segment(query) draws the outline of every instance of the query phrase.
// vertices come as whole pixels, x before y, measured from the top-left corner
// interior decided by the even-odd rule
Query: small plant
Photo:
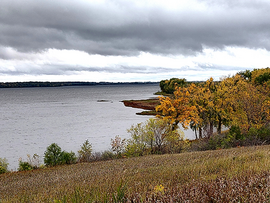
[[[108,150],[104,150],[106,151],[102,152],[101,157],[102,160],[110,160],[115,158],[115,157],[114,153]]]
[[[81,147],[81,148],[78,152],[79,155],[78,160],[80,162],[89,162],[91,161],[92,149],[92,145],[88,142],[90,141],[86,140]]]
[[[6,159],[4,158],[5,159],[0,158],[0,174],[2,174],[8,172],[8,170],[7,167],[8,169],[8,164]]]
[[[26,160],[28,161],[22,161],[21,157],[19,160],[19,166],[18,170],[21,171],[25,171],[29,170],[38,169],[40,167],[40,163],[39,156],[36,154],[34,154],[32,158],[30,155],[31,154],[27,154],[28,159]]]
[[[126,202],[125,193],[127,189],[127,187],[125,183],[124,186],[122,180],[120,184],[117,188],[116,194],[113,193],[112,195],[113,201],[115,203],[120,203],[124,202],[122,203]]]
[[[157,195],[159,193],[164,194],[164,185],[163,187],[160,183],[160,185],[156,185],[154,188],[154,191]]]

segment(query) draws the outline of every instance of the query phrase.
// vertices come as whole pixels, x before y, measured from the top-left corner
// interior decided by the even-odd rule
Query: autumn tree
[[[261,86],[256,86],[240,77],[241,76],[237,75],[232,78],[228,78],[223,82],[232,83],[233,81],[234,85],[230,84],[227,96],[231,99],[227,101],[230,103],[232,109],[231,114],[232,121],[231,119],[231,125],[238,125],[243,133],[248,132],[249,128],[254,128],[258,129],[269,123],[269,115],[270,103],[268,94],[268,90]]]
[[[198,115],[198,121],[194,128],[197,129],[198,127],[199,131],[199,137],[202,138],[202,130],[203,128],[206,133],[207,131],[206,136],[209,137],[213,134],[213,129],[215,120],[214,101],[215,84],[212,77],[204,83],[198,84],[199,85],[192,84],[188,87],[191,93],[190,99],[190,103],[196,107]]]
[[[169,97],[160,97],[160,105],[156,107],[156,111],[161,112],[160,117],[170,120],[173,126],[175,130],[179,123],[186,129],[188,126],[195,131],[196,137],[197,137],[196,131],[199,130],[199,138],[203,138],[203,132],[205,137],[212,137],[214,126],[220,135],[222,126],[239,126],[242,132],[246,132],[251,128],[259,129],[269,123],[270,95],[270,68],[265,69],[254,69],[254,71],[247,71],[241,72],[232,77],[225,77],[218,82],[216,82],[211,78],[205,82],[201,83],[192,83],[185,87],[176,87],[173,96]]]
[[[179,123],[181,124],[184,129],[187,129],[190,123],[193,122],[196,124],[198,121],[198,116],[197,110],[195,106],[190,104],[190,93],[188,89],[189,88],[181,87],[176,87],[176,89],[172,97],[159,97],[160,101],[160,105],[157,106],[156,109],[157,112],[161,112],[161,117],[164,119],[169,120],[169,121],[172,125],[172,130],[176,129]]]
[[[230,127],[231,116],[232,112],[233,112],[232,103],[231,91],[229,90],[232,88],[232,84],[228,84],[224,77],[224,81],[223,78],[216,86],[216,90],[214,94],[214,105],[213,105],[215,113],[215,125],[218,134],[221,134],[222,126]]]

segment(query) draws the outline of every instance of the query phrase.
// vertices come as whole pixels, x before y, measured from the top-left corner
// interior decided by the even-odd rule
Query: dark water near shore
[[[143,110],[126,107],[119,101],[133,99],[147,99],[155,96],[152,94],[160,90],[158,85],[119,85],[76,87],[36,88],[28,88],[0,89],[0,99],[1,103],[0,110],[0,157],[8,159],[9,169],[16,170],[18,167],[18,160],[21,156],[25,161],[28,153],[32,156],[35,152],[43,159],[43,155],[46,147],[55,142],[64,150],[77,152],[84,141],[88,139],[92,145],[94,151],[103,151],[109,149],[111,139],[118,135],[123,138],[129,138],[127,130],[132,124],[136,124],[144,121],[150,118],[149,116],[140,116],[135,113]],[[185,137],[192,136],[189,131]]]

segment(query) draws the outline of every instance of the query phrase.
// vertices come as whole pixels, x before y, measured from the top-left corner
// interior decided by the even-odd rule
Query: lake
[[[127,130],[131,125],[146,121],[152,116],[144,116],[136,115],[137,112],[141,112],[142,110],[124,106],[121,100],[140,99],[147,99],[155,96],[154,93],[160,90],[158,84],[138,84],[136,85],[113,85],[58,87],[24,88],[0,89],[0,99],[1,103],[0,110],[0,157],[8,160],[10,170],[16,170],[18,167],[18,159],[21,158],[25,161],[27,160],[27,154],[38,154],[42,162],[45,150],[51,143],[56,143],[65,151],[77,153],[84,141],[87,139],[92,143],[93,151],[99,152],[110,149],[110,145],[111,139],[118,135],[122,138],[129,138]],[[186,138],[193,139],[193,133],[189,131],[185,131]]]

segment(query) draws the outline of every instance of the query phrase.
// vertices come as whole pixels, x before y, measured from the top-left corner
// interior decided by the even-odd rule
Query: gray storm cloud
[[[219,49],[229,46],[234,46],[254,48],[264,48],[270,51],[270,10],[270,1],[255,1],[251,0],[241,1],[214,1],[210,0],[192,1],[200,5],[200,8],[190,7],[167,9],[157,4],[144,4],[142,0],[140,4],[135,1],[122,1],[118,0],[108,1],[80,1],[62,0],[54,1],[50,0],[44,1],[29,0],[25,1],[13,0],[2,0],[0,10],[0,46],[11,47],[21,52],[39,52],[50,48],[61,49],[72,49],[84,51],[90,54],[113,55],[137,55],[142,51],[157,54],[195,54],[202,51],[203,46]],[[3,53],[0,57],[5,58]]]
[[[225,74],[230,74],[245,69],[259,68],[267,66],[270,55],[270,0],[183,0],[179,1],[175,0],[101,0],[97,1],[93,0],[23,0],[1,0],[0,7],[0,81],[45,80],[93,80],[97,81],[114,80],[158,80],[173,77],[187,77],[201,80],[213,75],[217,78]]]

